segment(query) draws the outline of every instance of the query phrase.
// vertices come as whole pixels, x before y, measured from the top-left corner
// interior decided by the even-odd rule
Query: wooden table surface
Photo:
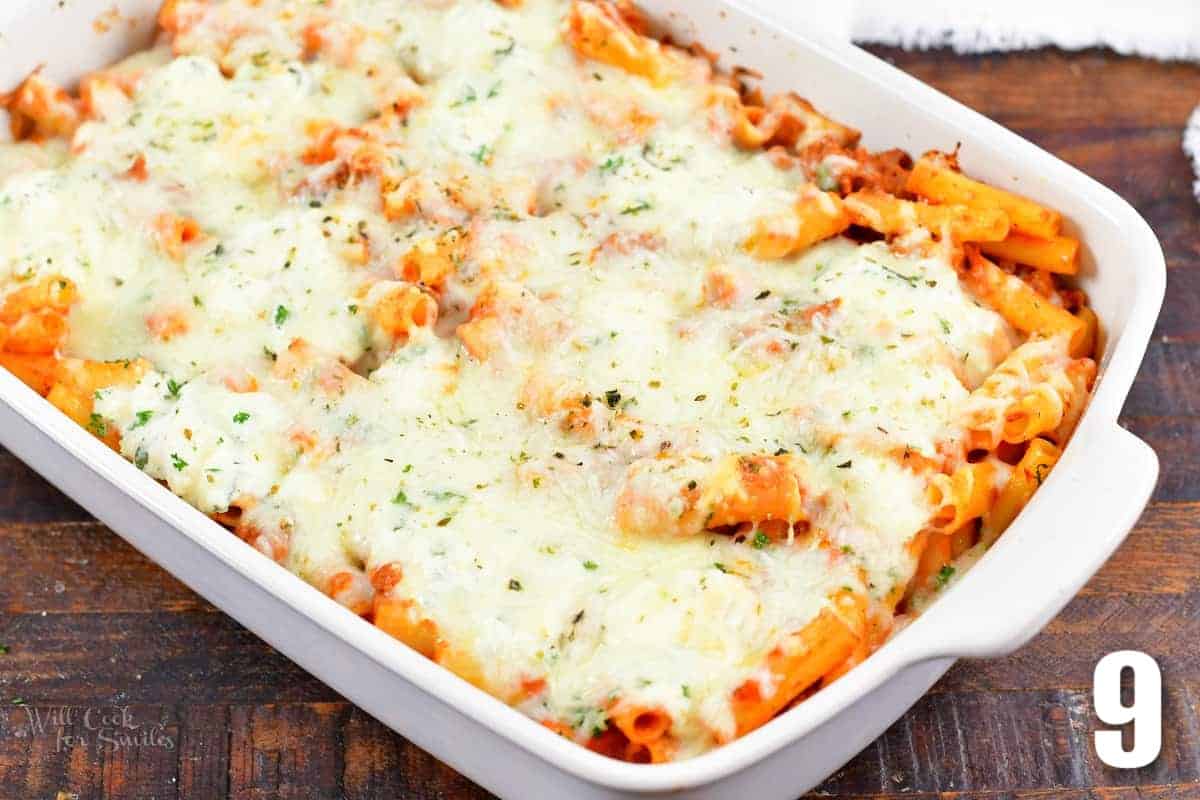
[[[1200,798],[1200,300],[1200,208],[1191,195],[1191,171],[1180,149],[1181,127],[1200,98],[1200,66],[1167,65],[1096,52],[1068,55],[1053,51],[980,57],[879,51],[898,65],[1050,150],[1119,192],[1149,220],[1166,250],[1169,272],[1166,305],[1137,382],[1124,409],[1123,423],[1158,450],[1163,470],[1152,504],[1126,544],[1057,619],[1026,648],[1006,659],[961,663],[887,733],[814,792],[813,796],[891,798]],[[149,562],[6,452],[0,452],[0,798],[197,798],[481,798],[487,793],[380,725]],[[1103,767],[1092,748],[1091,673],[1099,656],[1125,647],[1156,657],[1164,674],[1164,744],[1158,761],[1139,771],[1119,771]]]

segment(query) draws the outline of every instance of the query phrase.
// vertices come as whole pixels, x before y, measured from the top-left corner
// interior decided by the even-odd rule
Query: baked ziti
[[[793,94],[764,97],[746,70],[722,70],[708,51],[659,40],[633,5],[596,0],[167,0],[157,44],[64,90],[36,71],[4,97],[14,141],[0,147],[0,363],[147,474],[355,614],[566,737],[606,755],[642,763],[687,758],[745,734],[855,667],[993,544],[1052,469],[1084,407],[1095,375],[1096,318],[1070,280],[1080,253],[1055,210],[963,175],[953,153],[867,152],[856,132]]]

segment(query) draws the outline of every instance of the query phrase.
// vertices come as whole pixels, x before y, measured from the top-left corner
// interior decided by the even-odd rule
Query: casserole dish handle
[[[1011,570],[1013,558],[993,558],[990,550],[960,583],[954,582],[933,605],[906,630],[914,662],[940,657],[995,657],[1009,654],[1022,646],[1058,614],[1123,541],[1147,503],[1157,481],[1159,467],[1157,455],[1146,443],[1115,423],[1104,428],[1074,437],[1062,460],[1012,526],[991,549],[1013,548],[1025,557],[1018,572]]]

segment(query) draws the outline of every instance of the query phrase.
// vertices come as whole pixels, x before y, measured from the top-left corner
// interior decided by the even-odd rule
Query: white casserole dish
[[[827,45],[804,39],[786,7],[751,8],[741,0],[643,0],[642,4],[679,40],[697,40],[720,52],[724,60],[761,71],[768,91],[795,89],[835,118],[863,129],[868,147],[901,146],[915,153],[961,142],[964,170],[999,186],[1012,188],[1062,210],[1086,248],[1082,280],[1105,332],[1096,394],[1060,464],[1011,528],[964,580],[860,667],[762,729],[697,759],[650,767],[612,761],[569,743],[388,637],[255,551],[120,458],[7,373],[0,370],[0,442],[143,552],[258,635],[414,743],[501,796],[597,798],[662,794],[680,797],[794,798],[838,768],[898,718],[959,657],[999,656],[1024,644],[1061,609],[1124,539],[1147,501],[1159,471],[1155,453],[1115,421],[1142,358],[1163,298],[1166,270],[1160,247],[1146,223],[1120,197],[1047,153],[851,45]],[[121,20],[112,20],[109,1],[65,5],[22,0],[0,11],[0,86],[12,86],[41,62],[51,77],[69,82],[147,42],[159,0],[121,0]]]

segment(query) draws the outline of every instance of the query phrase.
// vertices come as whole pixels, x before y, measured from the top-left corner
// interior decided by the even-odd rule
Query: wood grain
[[[1116,57],[1098,50],[1069,55],[1054,51],[966,58],[940,52],[916,54],[880,49],[877,53],[1052,151],[1118,191],[1145,215],[1162,241],[1169,268],[1167,301],[1143,368],[1124,409],[1122,423],[1156,447],[1164,470],[1150,509],[1123,547],[1039,637],[1008,659],[960,663],[889,731],[812,793],[812,797],[891,799],[1200,800],[1200,315],[1200,208],[1191,195],[1191,173],[1179,146],[1182,124],[1200,97],[1200,67]],[[475,800],[489,795],[379,724],[207,604],[105,529],[7,453],[0,453],[0,642],[9,648],[0,658],[0,798],[54,798],[59,791],[82,798],[446,798]],[[1122,648],[1144,649],[1164,666],[1166,734],[1161,758],[1143,770],[1116,772],[1099,763],[1091,746],[1090,673],[1100,654]],[[173,743],[116,747],[101,742],[83,714],[111,708],[127,708],[113,733],[158,732]],[[65,724],[45,723],[52,712]]]

